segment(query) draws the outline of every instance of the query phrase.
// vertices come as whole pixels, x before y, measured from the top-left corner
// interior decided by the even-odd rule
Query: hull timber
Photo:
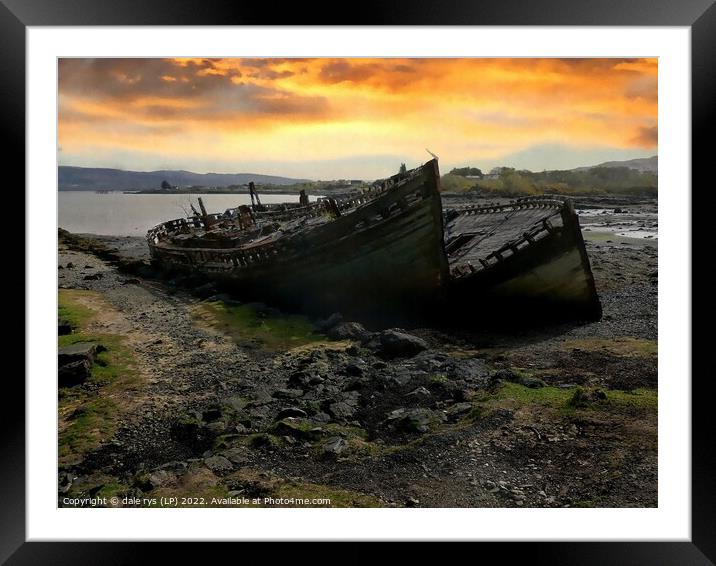
[[[149,232],[148,240],[153,259],[160,266],[179,271],[200,273],[247,296],[317,312],[341,311],[348,314],[381,314],[394,318],[402,313],[419,313],[429,308],[439,296],[448,279],[448,267],[442,244],[442,213],[437,162],[433,160],[419,168],[391,178],[360,197],[326,204],[321,202],[306,207],[270,208],[256,214],[256,226],[279,225],[271,234],[242,241],[240,236],[232,247],[230,239],[220,237],[221,231],[231,233],[231,223],[222,221],[219,215],[203,218],[181,219],[162,224]]]
[[[591,320],[600,319],[602,311],[576,213],[571,200],[552,197],[528,197],[505,204],[465,208],[447,213],[446,234],[446,250],[451,274],[448,293],[453,304],[461,306],[468,316],[482,315],[486,316],[524,314],[537,314],[554,318],[579,318]]]

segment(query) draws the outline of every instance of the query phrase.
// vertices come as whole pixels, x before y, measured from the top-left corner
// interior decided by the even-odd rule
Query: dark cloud
[[[405,85],[418,79],[416,66],[420,65],[419,60],[412,60],[410,65],[402,63],[394,64],[389,59],[358,62],[341,59],[334,59],[329,61],[319,69],[318,79],[325,84],[335,84],[343,82],[369,82],[378,88],[390,89]]]
[[[270,69],[263,69],[259,71],[248,75],[250,78],[265,79],[272,80],[280,78],[285,78],[293,76],[295,73],[291,71],[286,70],[282,71],[278,71]]]
[[[577,72],[584,73],[600,72],[604,71],[613,72],[618,65],[625,63],[635,63],[640,60],[636,58],[557,58],[555,59],[535,59],[534,62],[541,62],[556,61],[560,66],[565,67]],[[625,69],[618,70],[624,73],[636,73],[636,71]]]
[[[311,61],[307,58],[249,58],[245,59],[239,59],[241,66],[244,67],[263,68],[280,65],[286,63],[293,63]]]
[[[171,120],[229,120],[241,116],[281,114],[294,114],[310,116],[325,115],[328,111],[327,99],[319,96],[304,96],[239,80],[243,76],[240,70],[220,68],[214,60],[205,59],[183,63],[165,59],[61,59],[59,70],[59,84],[61,97],[60,118],[77,121],[82,117],[62,102],[74,98],[84,101],[88,99],[100,104],[127,105],[127,118],[134,117],[152,121]],[[291,76],[292,71],[280,71],[254,66],[259,70],[251,75],[263,78],[277,78]],[[86,113],[83,119],[88,122],[101,119]],[[146,99],[157,101],[146,105]],[[134,101],[141,104],[131,105]]]
[[[320,68],[319,77],[323,82],[332,84],[346,81],[359,82],[369,78],[381,70],[381,66],[374,64],[364,64],[356,65],[344,60],[334,60]]]
[[[59,59],[59,89],[62,94],[80,94],[97,98],[121,99],[130,100],[151,96],[166,97],[195,97],[207,92],[228,87],[232,84],[232,78],[242,76],[239,71],[228,70],[223,74],[205,72],[216,69],[215,61],[206,59],[195,61],[190,61],[183,65],[168,59],[132,59],[107,58],[103,59]]]
[[[655,147],[658,143],[658,126],[651,126],[649,127],[640,127],[636,136],[631,140],[632,144],[643,147]]]

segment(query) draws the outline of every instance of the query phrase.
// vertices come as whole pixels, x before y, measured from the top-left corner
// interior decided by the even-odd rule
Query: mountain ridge
[[[181,187],[192,186],[219,186],[242,185],[252,181],[259,184],[288,185],[308,181],[304,179],[298,179],[279,176],[250,173],[197,173],[185,170],[160,170],[144,172],[118,169],[70,166],[58,166],[58,190],[73,190],[77,191],[88,190],[136,190],[159,189],[163,180],[172,185]]]
[[[656,155],[646,158],[641,158],[619,161],[608,161],[596,165],[573,168],[572,171],[581,171],[601,167],[611,168],[618,167],[625,167],[637,170],[643,172],[649,172],[658,173],[658,156]]]

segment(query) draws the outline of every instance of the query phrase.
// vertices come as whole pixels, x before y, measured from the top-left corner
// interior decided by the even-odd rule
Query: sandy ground
[[[444,507],[657,506],[657,411],[641,402],[657,390],[657,238],[614,236],[626,226],[656,231],[655,203],[635,204],[626,212],[601,214],[600,203],[584,203],[599,213],[583,215],[583,230],[604,312],[601,322],[570,324],[499,334],[456,332],[426,328],[406,330],[426,343],[427,349],[413,356],[389,359],[363,341],[318,339],[296,347],[276,345],[267,348],[247,334],[238,336],[220,325],[207,303],[164,282],[128,276],[94,255],[59,246],[59,288],[94,291],[102,300],[90,330],[124,337],[143,385],[119,411],[115,430],[71,465],[60,466],[60,497],[100,494],[200,496],[211,506],[210,495],[225,497],[280,495],[329,497],[333,504]],[[103,241],[128,257],[141,258],[147,253],[142,239],[104,237]],[[586,401],[575,408],[569,403],[576,390],[585,391]]]

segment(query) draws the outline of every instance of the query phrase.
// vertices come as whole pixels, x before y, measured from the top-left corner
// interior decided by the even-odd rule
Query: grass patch
[[[206,469],[196,469],[177,479],[176,485],[158,488],[150,491],[146,496],[150,498],[175,497],[181,502],[183,497],[204,500],[197,502],[177,506],[190,507],[317,507],[382,507],[381,503],[377,498],[349,490],[320,484],[298,481],[289,481],[247,468],[242,468],[223,478],[218,478]],[[232,497],[248,499],[248,504],[238,503],[223,504],[219,501],[213,502],[212,498],[220,499],[230,497],[229,493],[239,493]],[[267,501],[266,497],[275,500],[283,499],[284,501]]]
[[[465,423],[473,423],[478,421],[483,418],[484,414],[484,409],[478,405],[476,405],[461,419]]]
[[[58,295],[58,317],[69,322],[73,329],[78,328],[86,327],[87,325],[94,316],[94,312],[89,308],[79,303],[78,300],[91,294],[91,292],[71,289],[60,289]],[[62,336],[60,338],[67,338],[72,335]]]
[[[238,343],[251,342],[266,350],[282,350],[326,340],[325,336],[317,333],[315,328],[308,318],[300,315],[275,314],[255,307],[251,305],[229,305],[220,301],[211,301],[203,304],[201,308],[207,316],[203,318],[211,325],[229,335]]]
[[[58,452],[60,465],[69,465],[79,463],[86,454],[111,438],[116,429],[118,417],[121,409],[113,399],[140,388],[139,375],[135,369],[133,355],[121,336],[86,332],[86,328],[91,324],[95,316],[94,311],[81,303],[91,292],[61,289],[58,298],[58,315],[71,323],[74,329],[72,334],[58,337],[58,346],[61,347],[81,342],[100,342],[107,350],[98,354],[87,382],[102,387],[93,390],[79,386],[60,389],[58,393],[58,411],[59,419]]]
[[[104,440],[108,439],[114,430],[114,421],[112,417],[116,410],[116,406],[112,401],[102,398],[84,401],[80,400],[77,407],[68,415],[69,424],[59,434],[59,458],[60,464],[76,463],[81,460],[81,456],[97,446]]]
[[[299,507],[361,508],[372,507],[382,507],[381,502],[375,497],[344,489],[319,484],[287,482],[279,484],[270,497],[309,500],[309,503],[304,503]]]
[[[623,356],[650,357],[658,355],[658,346],[657,341],[637,338],[626,336],[611,339],[591,338],[575,339],[565,341],[563,345],[564,349],[578,349],[588,351],[601,351],[616,355]]]
[[[607,391],[607,399],[613,405],[628,410],[632,410],[650,412],[656,413],[658,409],[658,391],[650,389],[637,389],[632,392],[612,390]]]
[[[496,392],[484,394],[475,398],[478,419],[492,409],[501,408],[516,410],[527,407],[537,407],[554,411],[567,415],[573,414],[578,411],[602,411],[608,413],[655,414],[658,407],[658,391],[650,389],[637,389],[632,392],[613,390],[602,390],[606,396],[605,400],[594,397],[592,390],[581,388],[561,388],[548,386],[536,388],[527,387],[518,383],[506,382]],[[472,411],[464,420],[472,416]]]
[[[535,388],[530,388],[518,383],[505,382],[495,396],[495,400],[502,401],[512,401],[516,406],[525,405],[541,405],[556,408],[565,406],[574,393],[574,389],[564,389],[550,386]]]
[[[96,493],[95,496],[99,498],[110,498],[116,496],[122,496],[128,491],[129,487],[126,485],[116,481],[110,481],[107,483],[102,485]]]

